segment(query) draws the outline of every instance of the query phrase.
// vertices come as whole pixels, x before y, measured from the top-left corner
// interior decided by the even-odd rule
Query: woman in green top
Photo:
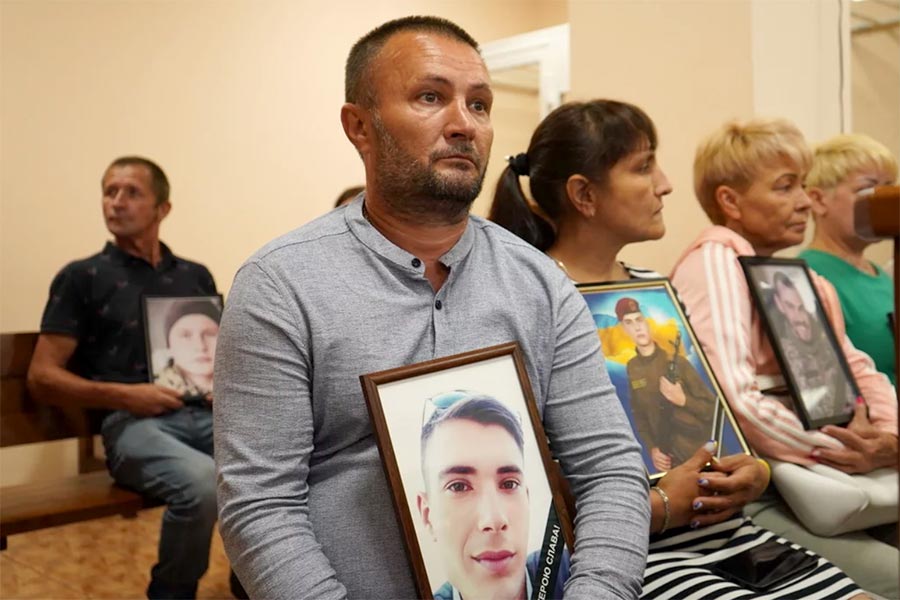
[[[886,147],[865,135],[845,134],[830,139],[815,149],[813,165],[806,180],[807,192],[813,203],[813,215],[816,226],[814,237],[808,248],[800,254],[814,271],[828,279],[836,288],[844,314],[847,333],[854,345],[872,357],[878,370],[884,373],[896,384],[895,359],[895,343],[890,317],[894,304],[894,282],[884,270],[863,256],[863,252],[871,242],[858,237],[854,228],[853,206],[861,190],[876,186],[896,183],[898,173],[897,161]]]

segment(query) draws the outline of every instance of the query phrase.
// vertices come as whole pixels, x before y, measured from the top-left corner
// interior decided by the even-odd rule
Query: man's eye
[[[429,103],[433,103],[437,101],[438,97],[436,93],[432,92],[425,92],[427,93],[423,93],[421,97],[425,102]]]
[[[475,111],[480,112],[488,112],[488,107],[486,103],[481,101],[476,101],[472,103],[472,107]]]
[[[513,479],[503,480],[500,485],[501,489],[510,490],[514,490],[519,488],[522,484],[517,480]]]
[[[455,493],[461,493],[470,490],[471,488],[466,482],[460,481],[454,481],[447,485],[446,488],[448,490]]]

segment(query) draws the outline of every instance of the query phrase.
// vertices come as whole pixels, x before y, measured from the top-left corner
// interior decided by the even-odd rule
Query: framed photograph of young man
[[[860,393],[813,284],[805,260],[759,257],[739,257],[755,303],[784,376],[787,389],[794,402],[795,411],[807,429],[815,429],[827,424],[846,424],[852,419],[856,399]]]
[[[510,343],[390,370],[360,376],[383,464],[388,479],[420,598],[448,599],[490,597],[504,599],[560,598],[569,573],[569,556],[574,543],[574,531],[555,476],[558,468],[552,459],[518,344]]]
[[[645,465],[652,480],[660,477],[689,458],[711,438],[718,442],[717,454],[722,455],[750,452],[669,281],[665,279],[644,279],[617,283],[578,285],[594,319],[609,374],[642,449]]]
[[[180,391],[185,402],[201,402],[210,398],[213,390],[213,372],[216,344],[223,304],[221,295],[176,297],[162,296],[144,296],[143,303],[144,329],[149,367],[150,381]]]

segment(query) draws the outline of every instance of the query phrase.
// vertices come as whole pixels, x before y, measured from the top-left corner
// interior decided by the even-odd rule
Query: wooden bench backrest
[[[26,385],[27,373],[38,337],[36,332],[0,334],[0,447],[75,438],[79,439],[79,472],[87,472],[104,468],[103,463],[95,457],[93,435],[98,433],[96,425],[83,408],[64,408],[34,401],[28,393]]]

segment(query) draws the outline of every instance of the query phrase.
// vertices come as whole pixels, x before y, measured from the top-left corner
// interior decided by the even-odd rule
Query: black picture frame
[[[552,458],[518,344],[513,342],[361,376],[360,380],[412,570],[419,598],[430,598],[474,584],[464,568],[456,568],[449,556],[458,556],[450,531],[481,531],[472,525],[476,517],[484,519],[479,502],[503,506],[506,527],[502,543],[497,541],[491,552],[514,553],[514,557],[496,554],[488,556],[492,569],[509,568],[513,583],[523,561],[527,598],[559,598],[568,573],[568,558],[574,546],[574,528],[566,507],[560,468]],[[506,421],[520,422],[523,442],[518,454],[507,425],[472,423],[447,411],[492,401],[500,404]],[[465,548],[478,547],[477,534],[466,534]],[[527,520],[522,513],[523,485],[527,504]],[[422,457],[423,431],[431,430]],[[479,478],[490,472],[500,483]],[[462,423],[458,428],[448,428],[446,423]],[[509,487],[519,491],[514,498]],[[521,467],[510,468],[520,459]]]
[[[223,308],[223,298],[221,294],[183,296],[143,295],[142,300],[142,312],[147,361],[148,381],[178,390],[185,402],[204,402],[213,391],[212,376],[214,365],[216,338]],[[195,317],[183,322],[182,317]]]
[[[608,373],[636,436],[642,447],[642,456],[649,477],[653,480],[663,477],[668,470],[654,457],[658,452],[666,456],[674,469],[710,439],[718,441],[716,456],[751,452],[673,288],[666,277],[605,283],[585,283],[577,285],[588,306],[598,331]],[[680,408],[661,393],[663,376],[669,384],[674,378],[684,392],[685,402]],[[636,320],[639,312],[646,326],[640,333],[628,328],[642,327]],[[644,357],[638,346],[645,348],[651,352]],[[680,359],[674,359],[675,343]]]
[[[844,425],[852,419],[856,400],[861,394],[828,318],[805,261],[801,259],[749,256],[739,257],[756,308],[785,379],[786,390],[793,401],[795,411],[806,429],[816,429],[828,424]],[[778,300],[784,294],[791,302],[783,301],[780,309]]]

